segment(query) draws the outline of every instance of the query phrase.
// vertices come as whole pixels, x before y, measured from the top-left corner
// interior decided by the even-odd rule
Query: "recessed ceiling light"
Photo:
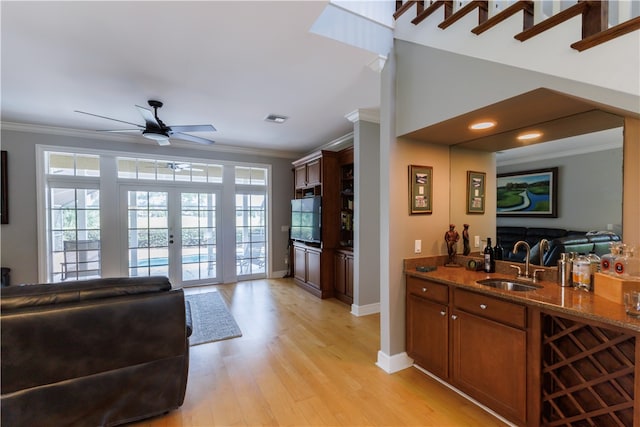
[[[268,114],[264,119],[265,121],[275,123],[281,124],[285,122],[288,118],[289,117],[281,115],[273,114]]]
[[[517,136],[517,140],[524,141],[538,138],[542,136],[542,133],[537,131],[533,131],[535,132],[530,132],[521,134]]]
[[[481,130],[488,129],[493,127],[497,124],[496,123],[492,121],[484,121],[480,122],[474,123],[469,126],[469,129],[476,130]]]

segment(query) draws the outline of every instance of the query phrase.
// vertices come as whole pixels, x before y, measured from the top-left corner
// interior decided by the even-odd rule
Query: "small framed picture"
[[[485,199],[486,177],[486,172],[467,171],[467,214],[484,214],[485,210]]]
[[[433,168],[428,166],[409,165],[409,214],[432,214],[432,194],[433,184],[432,180],[433,174]]]

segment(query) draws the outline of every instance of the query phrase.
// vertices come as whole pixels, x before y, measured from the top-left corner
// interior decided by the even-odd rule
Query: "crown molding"
[[[500,159],[499,154],[496,155],[496,167],[527,163],[544,160],[561,158],[604,151],[621,148],[623,147],[622,141],[614,141],[611,142],[571,149],[554,151],[553,150],[538,154],[525,154],[520,157],[514,158]]]
[[[345,115],[345,119],[346,118],[353,123],[355,123],[358,121],[365,121],[380,124],[380,116],[379,109],[357,109],[352,112]]]
[[[86,130],[20,123],[2,121],[0,124],[1,130],[6,130],[19,132],[32,133],[98,140],[118,141],[137,144],[148,145],[157,145],[156,143],[145,138],[141,138],[137,135],[118,133],[104,133]],[[186,148],[220,152],[262,156],[279,158],[294,159],[299,157],[301,153],[288,151],[248,148],[216,143],[209,145],[203,145],[175,140],[171,140],[171,146],[178,148]]]
[[[353,141],[354,133],[350,132],[343,136],[335,139],[321,146],[317,149],[312,151],[313,152],[320,150],[339,151],[345,148],[353,145]]]

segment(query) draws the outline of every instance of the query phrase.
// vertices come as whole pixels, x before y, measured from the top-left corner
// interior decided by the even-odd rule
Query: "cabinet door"
[[[307,182],[306,165],[300,165],[295,168],[294,176],[295,182],[295,188],[298,189],[306,187]]]
[[[306,178],[308,186],[313,186],[321,184],[321,178],[322,180],[321,171],[321,159],[317,159],[309,162],[306,165],[307,169],[306,174],[307,174]]]
[[[350,297],[353,297],[353,287],[354,265],[354,260],[353,256],[345,256],[346,265],[345,280],[346,284],[345,288],[345,294]]]
[[[302,282],[306,282],[306,268],[307,270],[306,261],[306,252],[305,248],[294,247],[294,277]]]
[[[453,377],[454,385],[507,418],[519,424],[526,424],[526,331],[460,311],[454,309],[453,332]]]
[[[307,249],[306,256],[307,271],[306,282],[311,285],[321,290],[321,254],[322,253]]]
[[[334,258],[334,288],[337,293],[342,294],[346,294],[346,278],[347,258],[344,254],[340,253],[335,253]]]
[[[407,353],[421,366],[436,375],[444,379],[448,378],[448,361],[449,357],[448,346],[449,333],[448,328],[448,310],[447,306],[435,303],[410,293],[407,298],[407,321],[406,325],[407,343]]]

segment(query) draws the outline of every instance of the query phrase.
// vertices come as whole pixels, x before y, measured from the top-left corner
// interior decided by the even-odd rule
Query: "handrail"
[[[598,45],[633,31],[640,30],[640,16],[619,24],[606,30],[597,33],[572,44],[571,47],[579,51],[582,51]]]
[[[437,10],[439,7],[444,6],[445,8],[445,19],[451,16],[453,8],[453,1],[451,0],[447,1],[443,0],[439,0],[434,2],[426,8],[414,18],[411,22],[415,25],[419,24],[421,22]]]
[[[403,4],[399,7],[397,7],[395,13],[394,11],[393,18],[396,20],[403,14],[410,9],[416,3],[418,8],[417,13],[421,13],[424,6],[424,1],[422,0],[409,0]],[[398,3],[400,2],[395,2]]]
[[[465,5],[438,25],[439,28],[444,29],[456,22],[463,17],[477,8],[479,12],[478,23],[480,24],[486,21],[488,16],[488,1],[471,1]]]
[[[532,0],[520,0],[507,8],[506,8],[471,30],[474,34],[478,35],[493,27],[520,11],[523,10],[523,31],[528,29],[533,26],[533,11],[534,5]]]
[[[524,31],[514,36],[514,38],[520,41],[525,41],[541,33],[585,12],[588,7],[587,2],[579,2],[552,16]]]

